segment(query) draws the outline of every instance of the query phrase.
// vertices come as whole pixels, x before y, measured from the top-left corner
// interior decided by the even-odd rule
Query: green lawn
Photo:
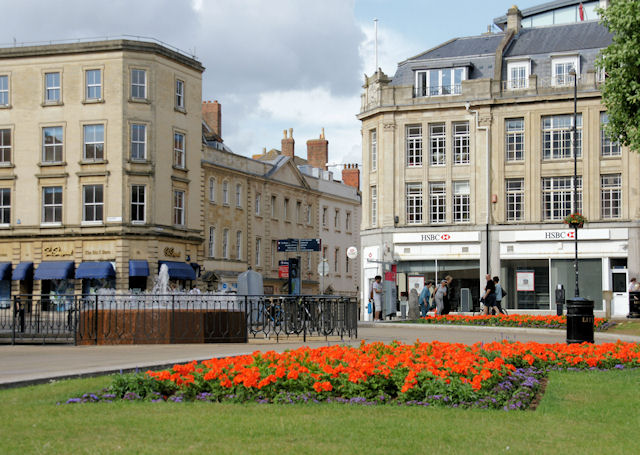
[[[384,454],[450,453],[457,454],[512,453],[634,453],[637,449],[637,431],[640,424],[640,370],[623,371],[551,373],[546,393],[537,411],[515,412],[419,408],[388,406],[368,407],[331,404],[283,406],[278,405],[191,403],[135,403],[123,402],[56,406],[56,402],[97,390],[111,382],[107,377],[64,381],[38,386],[0,391],[0,452],[10,454],[110,454],[114,453],[151,454],[242,454],[246,453],[337,454],[347,453]]]
[[[640,336],[640,320],[636,319],[632,319],[628,320],[620,320],[616,322],[618,323],[606,331],[608,333],[614,333],[631,335]]]

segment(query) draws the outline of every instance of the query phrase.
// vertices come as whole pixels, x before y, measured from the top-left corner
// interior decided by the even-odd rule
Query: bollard
[[[593,344],[594,340],[594,301],[579,297],[575,297],[571,299],[567,299],[567,336],[566,340],[567,344],[588,342]]]

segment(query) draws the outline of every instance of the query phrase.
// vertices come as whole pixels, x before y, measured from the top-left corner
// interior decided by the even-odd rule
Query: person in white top
[[[374,320],[382,320],[382,302],[383,286],[381,282],[381,276],[377,275],[372,285],[370,296],[373,302]]]

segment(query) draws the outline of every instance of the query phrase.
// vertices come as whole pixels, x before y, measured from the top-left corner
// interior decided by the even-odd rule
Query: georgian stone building
[[[505,306],[516,311],[555,311],[554,289],[562,283],[568,297],[574,296],[574,233],[562,222],[566,215],[580,210],[589,221],[579,232],[579,257],[580,295],[594,300],[596,311],[604,310],[602,290],[614,290],[613,315],[628,314],[626,286],[629,277],[640,273],[640,156],[624,149],[601,132],[607,117],[599,91],[606,78],[595,66],[596,55],[612,40],[607,30],[598,23],[594,7],[607,3],[559,0],[522,11],[515,7],[494,22],[502,31],[454,39],[400,63],[393,78],[380,71],[366,78],[359,117],[362,122],[363,148],[363,215],[361,236],[363,251],[362,289],[366,292],[374,275],[393,268],[399,293],[416,283],[452,275],[455,306],[462,308],[477,306],[484,274],[499,275],[509,294]],[[578,73],[575,131],[577,163],[577,201],[573,198],[574,80],[572,70]]]
[[[121,289],[152,287],[160,260],[168,262],[171,277],[178,280],[195,279],[194,265],[201,261],[201,85],[203,66],[192,56],[158,43],[117,39],[107,41],[0,48],[0,193],[1,197],[0,254],[3,294],[7,296],[12,285],[14,293],[91,291],[99,286]]]
[[[292,130],[285,131],[280,150],[272,149],[250,158],[233,153],[223,142],[221,136],[221,106],[216,102],[203,102],[203,111],[205,144],[202,165],[203,170],[205,254],[203,265],[203,279],[214,289],[236,286],[238,275],[249,267],[262,274],[266,293],[279,294],[288,292],[288,279],[279,276],[279,262],[300,256],[301,293],[306,294],[329,292],[344,295],[356,295],[360,271],[356,261],[347,258],[346,251],[351,246],[359,247],[360,206],[359,181],[359,169],[350,166],[342,172],[346,182],[334,181],[332,173],[326,170],[329,143],[323,136],[307,141],[308,160],[296,155]],[[278,252],[277,241],[284,239],[321,239],[322,249],[318,252]],[[329,273],[322,277],[318,274],[318,265],[323,258],[328,262]]]

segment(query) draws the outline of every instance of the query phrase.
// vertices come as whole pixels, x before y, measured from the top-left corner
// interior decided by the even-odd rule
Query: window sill
[[[15,164],[14,164],[10,162],[0,162],[0,168],[15,168]]]
[[[104,165],[108,164],[108,160],[103,159],[99,160],[82,160],[77,163],[82,166],[87,165]]]
[[[239,210],[243,210],[243,207],[241,206],[235,206],[235,208]]]
[[[146,225],[146,221],[136,221],[132,220],[131,223],[131,225],[137,226],[141,226]]]
[[[11,109],[12,107],[12,105],[11,104],[7,104],[5,105],[0,105],[0,109]]]
[[[506,165],[518,165],[526,163],[524,159],[516,159],[510,160],[508,159],[504,161]]]
[[[612,155],[604,156],[600,155],[600,158],[603,160],[619,160],[622,158],[622,154],[618,154],[620,155]]]
[[[51,223],[41,223],[40,226],[42,228],[52,228],[61,227],[63,223],[59,222],[53,222]]]
[[[174,111],[181,113],[185,115],[188,113],[184,107],[174,107]]]
[[[99,99],[86,99],[82,101],[82,104],[86,105],[89,104],[104,104],[105,102],[106,101],[102,98],[97,98]]]
[[[150,105],[151,103],[151,101],[149,99],[145,98],[131,98],[131,96],[128,100],[129,103],[141,104],[145,104]]]
[[[189,172],[187,168],[183,166],[178,166],[174,164],[173,166],[172,164],[172,169],[175,170],[187,173]]]
[[[41,107],[47,107],[60,106],[64,106],[64,103],[61,101],[56,101],[54,102],[45,102],[41,103]]]
[[[103,221],[82,221],[81,224],[82,227],[89,227],[98,226],[102,226],[104,225]]]
[[[9,224],[0,224],[0,229],[7,229],[11,228],[11,225]]]
[[[126,162],[129,164],[140,165],[149,165],[153,163],[149,160],[145,159],[130,159]]]
[[[40,162],[36,164],[40,167],[52,167],[61,166],[65,166],[68,164],[64,161],[60,161],[62,162]]]

